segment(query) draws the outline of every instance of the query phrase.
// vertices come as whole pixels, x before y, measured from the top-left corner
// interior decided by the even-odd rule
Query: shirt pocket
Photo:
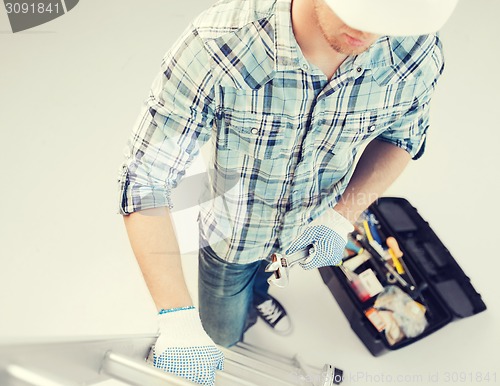
[[[229,150],[247,155],[253,158],[263,160],[280,158],[286,154],[286,150],[284,145],[285,139],[285,134],[287,126],[282,124],[282,120],[280,116],[272,114],[242,112],[224,111],[219,118],[217,141],[217,148],[220,150]]]
[[[338,135],[333,135],[329,136],[325,144],[333,154],[339,154],[355,151],[360,147],[364,145],[385,131],[403,115],[400,111],[391,111],[387,112],[376,110],[369,110],[367,111],[350,113],[346,114],[341,130],[337,131]],[[336,129],[331,132],[335,133]]]

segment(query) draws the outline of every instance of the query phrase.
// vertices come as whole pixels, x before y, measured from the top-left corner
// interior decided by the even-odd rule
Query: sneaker
[[[269,326],[277,333],[281,335],[287,335],[291,333],[293,328],[292,327],[291,321],[286,312],[283,306],[272,296],[268,295],[268,299],[255,306],[258,316],[262,318],[268,326]]]

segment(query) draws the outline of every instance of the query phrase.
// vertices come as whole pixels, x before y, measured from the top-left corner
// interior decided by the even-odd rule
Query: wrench
[[[271,262],[265,269],[266,272],[275,272],[267,280],[269,284],[273,284],[280,288],[285,288],[289,283],[289,268],[299,262],[305,262],[313,258],[315,251],[314,247],[310,245],[307,249],[299,251],[289,255],[278,253],[273,253],[271,256]]]

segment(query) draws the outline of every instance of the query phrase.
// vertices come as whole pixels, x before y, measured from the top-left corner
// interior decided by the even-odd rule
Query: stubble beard
[[[343,55],[351,56],[360,54],[368,49],[370,47],[348,47],[340,41],[342,35],[333,35],[328,33],[325,27],[325,23],[323,23],[319,15],[320,15],[322,11],[319,6],[317,1],[314,1],[314,15],[315,21],[321,32],[321,33],[331,48],[335,51]]]

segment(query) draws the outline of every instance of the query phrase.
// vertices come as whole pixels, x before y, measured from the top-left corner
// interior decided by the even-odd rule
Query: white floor
[[[126,0],[82,0],[71,12],[53,21],[23,33],[11,34],[6,14],[0,11],[0,120],[2,173],[0,237],[0,344],[42,338],[148,333],[156,332],[155,310],[131,252],[120,216],[116,214],[116,177],[126,139],[164,53],[191,18],[210,4],[195,0],[179,2]],[[407,197],[433,226],[481,294],[490,309],[479,315],[451,324],[417,344],[374,359],[356,337],[318,273],[293,269],[291,286],[286,290],[273,289],[273,294],[284,303],[296,327],[291,337],[276,337],[263,323],[254,326],[244,340],[289,355],[299,352],[308,363],[319,366],[328,362],[345,370],[345,384],[358,385],[387,384],[412,385],[499,384],[500,318],[498,288],[500,266],[497,249],[500,187],[497,148],[500,141],[498,113],[500,81],[497,71],[500,3],[489,0],[462,1],[442,33],[448,63],[432,105],[432,128],[425,157],[410,166],[386,194]],[[196,294],[196,258],[194,254],[195,213],[187,210],[175,214],[185,258],[186,278],[195,298]]]

